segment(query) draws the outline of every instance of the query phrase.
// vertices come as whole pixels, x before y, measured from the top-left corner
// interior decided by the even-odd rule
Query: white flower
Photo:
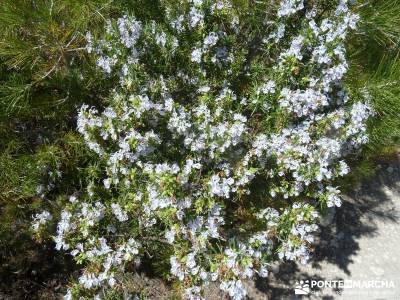
[[[127,48],[134,48],[137,41],[141,33],[141,23],[135,20],[134,18],[126,16],[122,16],[124,17],[118,19],[117,22],[121,40]]]
[[[277,14],[280,17],[289,16],[304,8],[304,5],[303,0],[284,0],[282,1],[281,2],[280,7]]]
[[[198,9],[195,7],[191,7],[189,15],[190,21],[189,23],[190,27],[195,27],[203,22],[204,16],[202,12]]]
[[[165,232],[165,237],[167,240],[169,244],[173,244],[173,243],[175,239],[175,237],[176,231],[173,229],[170,230]]]
[[[209,92],[211,88],[208,86],[201,86],[198,90],[199,93],[205,93]]]
[[[274,93],[275,93],[275,91],[276,85],[274,81],[270,80],[268,82],[263,85],[260,89],[261,92],[265,94]]]
[[[75,203],[77,201],[77,197],[73,195],[72,194],[69,198],[69,200],[71,203]]]
[[[203,52],[202,49],[198,48],[197,48],[193,50],[191,56],[191,61],[193,62],[200,63],[201,61]]]
[[[128,220],[129,219],[127,213],[121,208],[119,204],[115,203],[114,202],[111,206],[113,213],[120,222],[123,222]]]
[[[52,215],[46,210],[42,212],[38,214],[37,214],[32,218],[34,219],[33,222],[32,226],[34,230],[34,231],[38,231],[40,226],[41,225],[45,225],[47,222],[52,220]]]
[[[72,293],[73,292],[69,289],[68,288],[67,294],[64,295],[63,299],[66,300],[73,300]]]
[[[194,268],[196,265],[195,257],[195,253],[193,252],[192,252],[188,254],[186,258],[186,266],[190,269]]]
[[[281,59],[291,56],[293,56],[299,60],[302,60],[303,58],[302,50],[304,38],[302,35],[299,35],[292,40],[290,47],[287,51],[282,53],[280,56]]]
[[[157,34],[156,37],[156,43],[162,47],[165,47],[167,41],[165,32],[160,33],[162,34]]]
[[[333,187],[328,186],[327,188],[326,188],[328,192],[327,205],[328,207],[332,207],[335,206],[340,207],[342,204],[341,200],[338,196],[340,193],[340,191]]]
[[[219,37],[218,36],[215,32],[211,32],[204,40],[204,47],[207,48],[214,46],[218,41]]]
[[[242,282],[243,281],[238,280],[236,281],[225,281],[221,282],[220,287],[221,290],[226,291],[233,300],[240,300],[245,298],[247,294],[246,290]]]
[[[184,273],[181,267],[181,264],[180,264],[175,256],[171,256],[170,258],[171,270],[171,274],[175,275],[178,279],[182,281],[184,278]]]
[[[111,183],[111,179],[109,178],[105,179],[103,181],[104,186],[106,189],[110,189]]]

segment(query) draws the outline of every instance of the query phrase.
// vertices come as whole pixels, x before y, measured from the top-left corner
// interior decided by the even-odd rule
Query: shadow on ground
[[[250,283],[249,299],[299,299],[300,297],[295,295],[294,290],[296,283],[309,279],[330,281],[335,280],[351,279],[353,275],[351,269],[352,264],[369,264],[368,257],[362,257],[366,254],[360,252],[360,241],[367,239],[373,241],[376,237],[381,236],[382,224],[390,224],[400,231],[400,217],[399,206],[394,204],[399,202],[397,197],[400,193],[400,159],[389,162],[377,162],[378,169],[375,175],[344,195],[342,207],[336,209],[335,213],[331,215],[331,220],[321,230],[319,240],[315,250],[315,254],[312,264],[307,267],[300,266],[291,262],[280,265],[279,269],[268,280],[259,279],[254,283]],[[301,296],[303,300],[318,295],[318,299],[324,300],[341,298],[342,290],[333,289],[329,295],[319,294],[319,289],[314,289],[313,295]],[[389,267],[392,257],[395,253],[387,251]],[[381,267],[385,269],[385,261]],[[378,258],[380,253],[375,253]]]

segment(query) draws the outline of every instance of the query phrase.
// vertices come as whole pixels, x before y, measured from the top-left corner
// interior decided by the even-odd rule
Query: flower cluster
[[[52,215],[47,211],[43,211],[40,213],[36,214],[33,218],[32,228],[35,232],[39,231],[40,227],[47,224],[47,222],[52,220]]]
[[[242,280],[256,276],[267,277],[270,263],[276,260],[299,260],[305,263],[311,256],[310,246],[318,227],[318,209],[322,207],[341,206],[340,192],[334,185],[337,178],[346,175],[350,170],[344,158],[367,142],[365,123],[372,111],[365,103],[353,103],[342,82],[347,70],[345,43],[348,32],[354,28],[359,17],[352,12],[347,0],[330,1],[335,7],[322,1],[289,0],[252,2],[248,8],[231,1],[182,0],[177,1],[160,1],[159,15],[143,14],[139,16],[128,15],[107,22],[103,37],[88,36],[88,51],[97,56],[97,64],[116,85],[110,96],[109,106],[104,109],[82,106],[78,118],[78,129],[88,145],[99,157],[99,178],[94,178],[87,189],[65,207],[58,225],[56,240],[58,249],[69,251],[84,267],[78,285],[68,292],[68,298],[79,297],[79,288],[100,298],[107,288],[123,290],[123,274],[133,270],[142,257],[160,249],[167,253],[171,276],[179,282],[184,296],[189,299],[201,299],[204,287],[217,280],[221,289],[235,299],[242,299],[247,294]],[[39,224],[47,216],[37,217]]]

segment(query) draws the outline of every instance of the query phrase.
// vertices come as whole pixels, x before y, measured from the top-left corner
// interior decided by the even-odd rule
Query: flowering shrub
[[[170,277],[177,281],[185,298],[200,299],[204,288],[212,281],[218,281],[221,289],[235,299],[241,299],[247,295],[242,280],[257,275],[266,278],[270,263],[277,260],[299,260],[304,263],[310,258],[310,246],[313,242],[321,207],[341,206],[340,193],[335,184],[337,178],[346,175],[350,170],[344,158],[367,142],[365,123],[371,113],[368,105],[351,101],[343,83],[347,68],[345,45],[347,33],[356,27],[358,16],[352,13],[346,0],[332,1],[310,1],[296,0],[240,2],[230,1],[161,1],[156,9],[144,14],[127,14],[115,20],[108,20],[103,37],[94,37],[89,33],[87,50],[97,57],[97,64],[112,81],[117,77],[118,82],[111,94],[108,107],[101,110],[83,105],[79,111],[78,128],[90,149],[97,153],[100,161],[86,192],[73,195],[61,214],[55,239],[57,249],[68,251],[84,268],[77,284],[69,290],[66,299],[76,299],[81,295],[102,298],[108,289],[124,290],[124,272],[133,272],[143,256],[159,258],[159,250],[167,257]],[[36,216],[35,230],[39,230],[52,217],[47,211]]]

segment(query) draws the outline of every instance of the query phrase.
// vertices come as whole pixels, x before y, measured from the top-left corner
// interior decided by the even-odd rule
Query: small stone
[[[279,264],[273,264],[272,263],[271,268],[272,273],[277,274],[279,273],[280,267],[279,269]]]

